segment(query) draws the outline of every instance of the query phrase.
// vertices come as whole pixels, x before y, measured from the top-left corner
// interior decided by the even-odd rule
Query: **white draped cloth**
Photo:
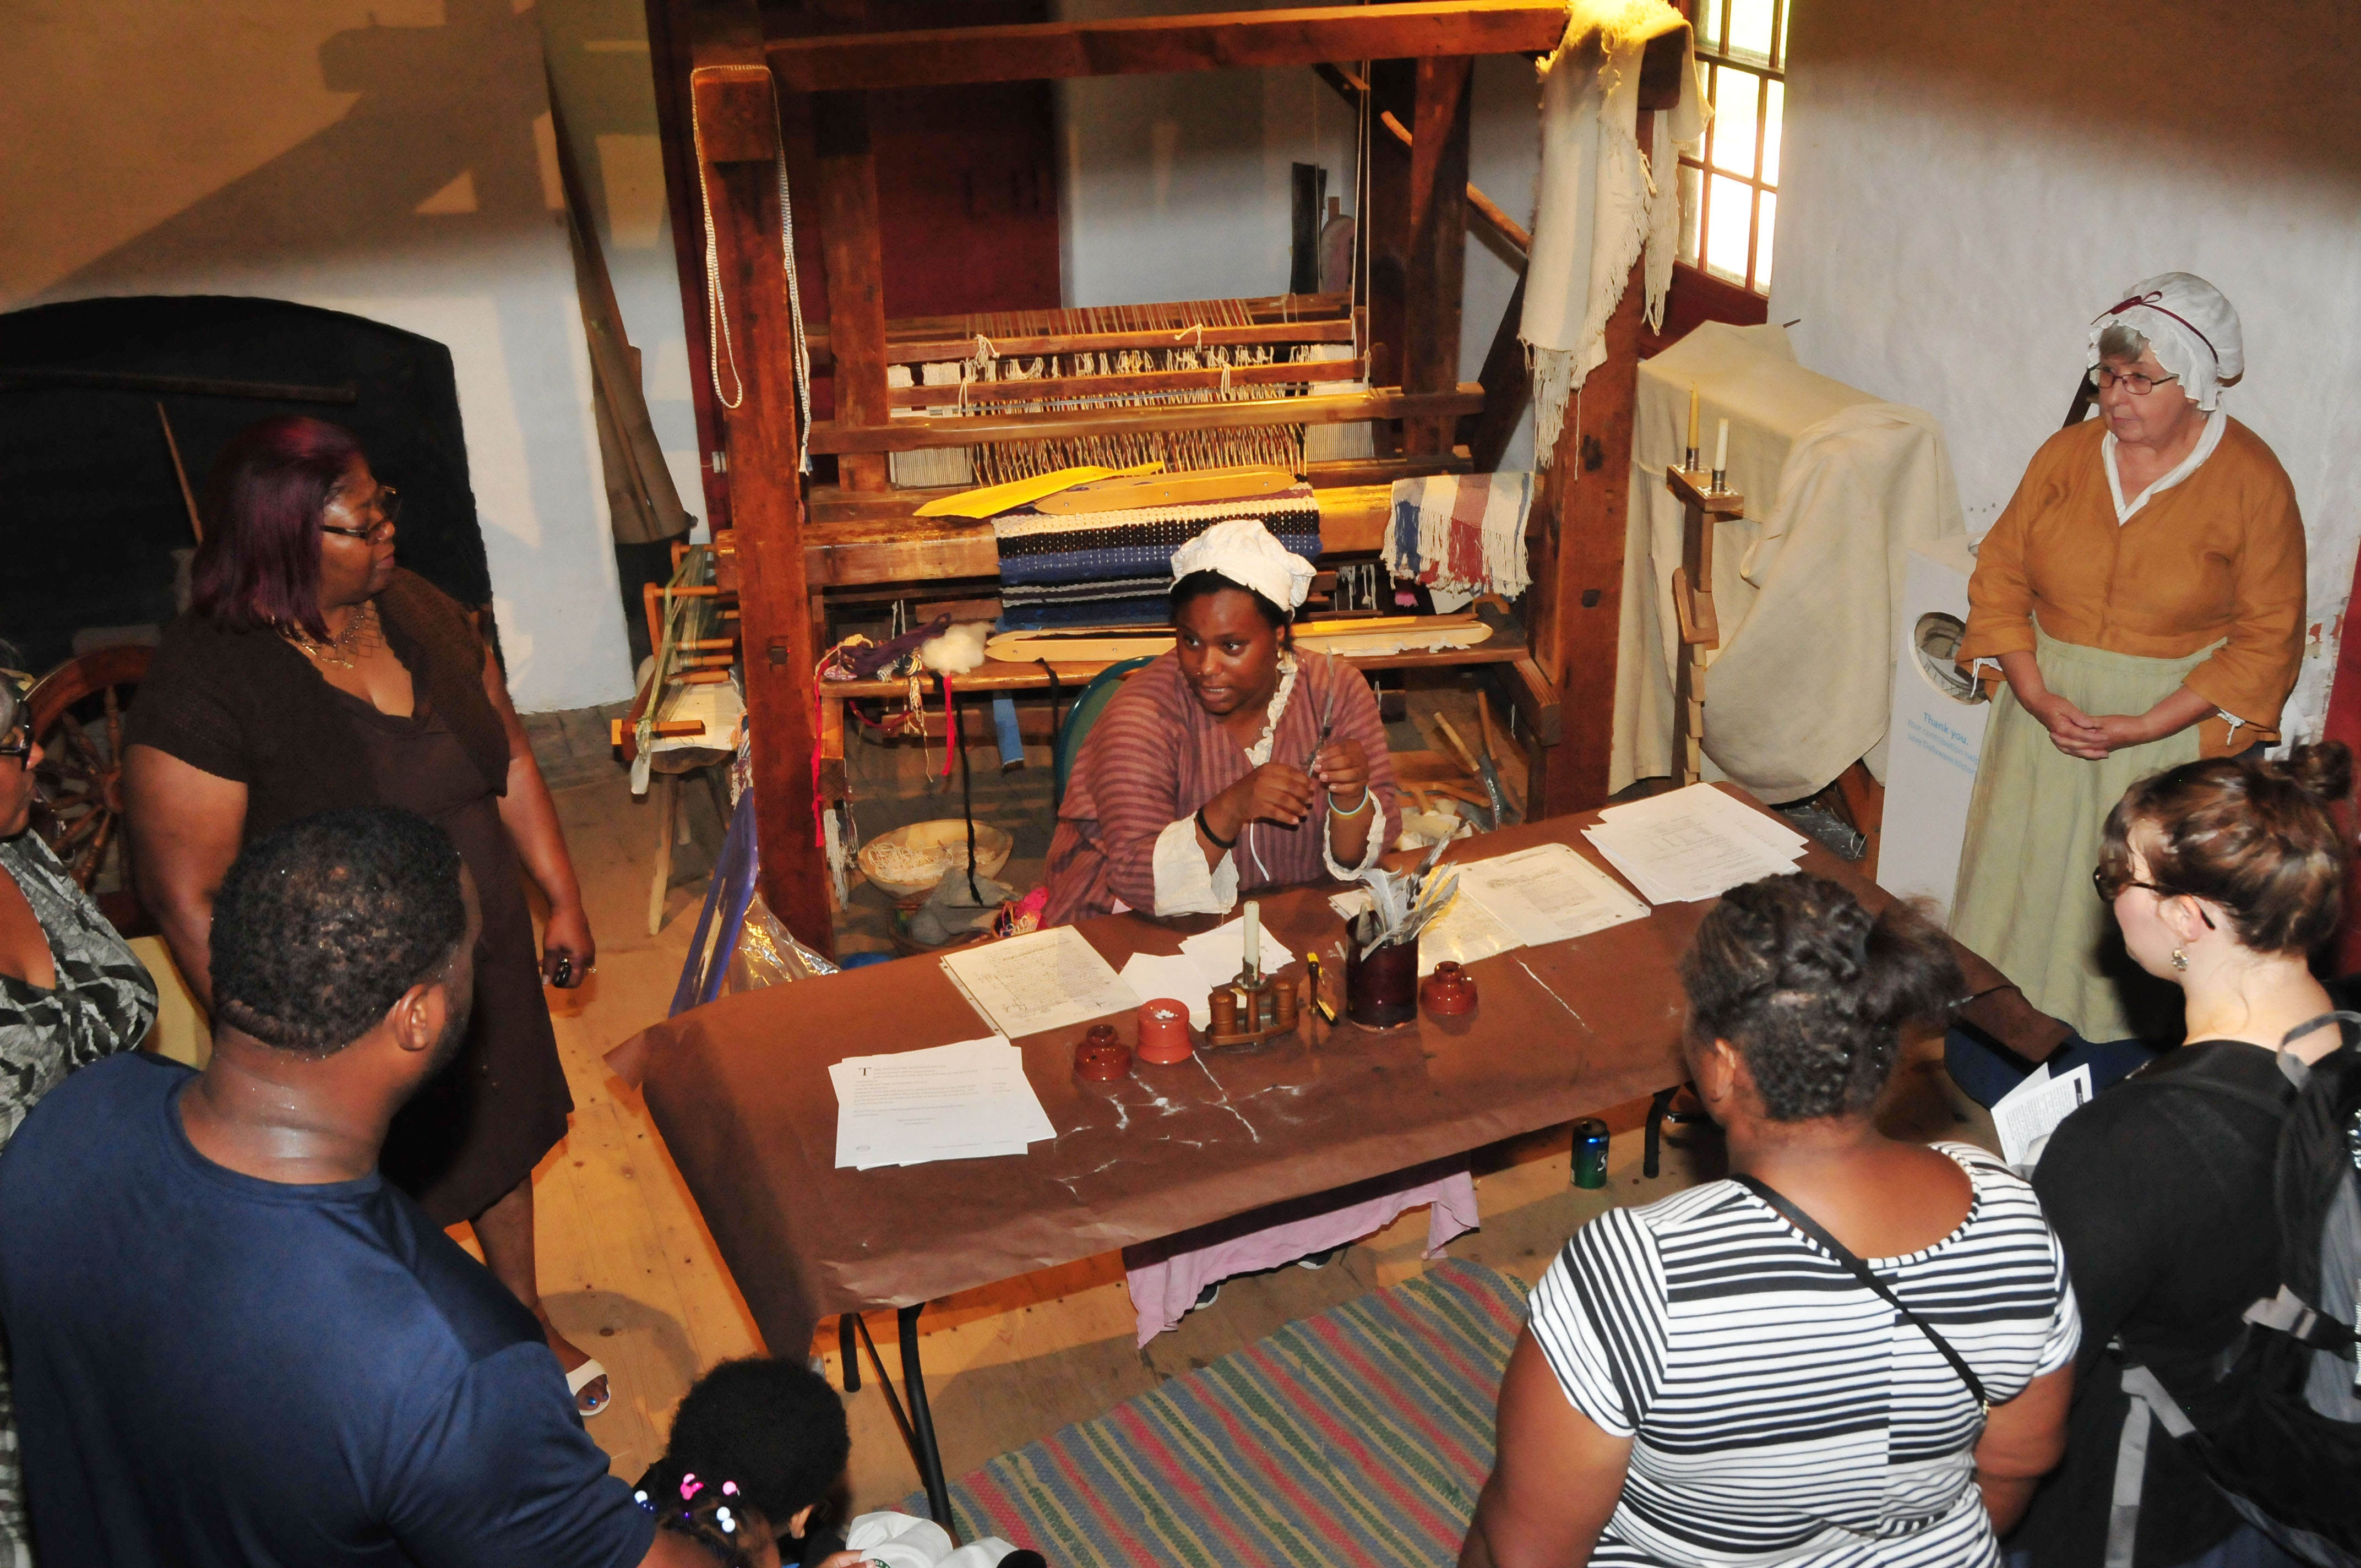
[[[1685,18],[1664,0],[1573,0],[1560,49],[1542,61],[1542,161],[1520,336],[1532,355],[1537,457],[1549,464],[1570,398],[1605,356],[1604,332],[1644,244],[1647,320],[1659,325],[1679,238],[1678,156],[1702,140],[1708,110]],[[1645,43],[1677,27],[1684,33],[1683,93],[1675,109],[1656,112],[1650,159],[1642,159],[1637,142],[1639,73]]]
[[[1691,388],[1702,400],[1701,446],[1710,455],[1719,419],[1730,420],[1727,488],[1747,498],[1747,516],[1717,525],[1713,590],[1721,641],[1704,681],[1706,777],[1733,779],[1766,803],[1814,795],[1859,759],[1883,782],[1905,563],[1912,546],[1965,531],[1942,429],[1926,411],[1878,399],[1797,365],[1784,329],[1708,323],[1640,367],[1609,789],[1675,771],[1674,669],[1683,653],[1671,602],[1672,572],[1681,564],[1684,510],[1663,479],[1682,456]]]

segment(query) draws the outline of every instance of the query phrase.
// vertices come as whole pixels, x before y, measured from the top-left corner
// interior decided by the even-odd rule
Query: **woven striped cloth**
[[[1326,1568],[1428,1568],[1455,1561],[1478,1491],[1492,1464],[1497,1388],[1513,1340],[1525,1321],[1524,1287],[1510,1276],[1447,1258],[1418,1278],[1303,1321],[1108,1412],[994,1460],[950,1487],[962,1538],[991,1533],[1039,1551],[1054,1568],[1235,1568],[1243,1564],[1318,1563]],[[925,1514],[923,1494],[902,1503],[906,1512]]]
[[[1027,506],[992,519],[999,554],[1004,630],[1034,630],[1053,626],[1164,622],[1173,553],[1214,522],[1240,517],[1260,518],[1286,548],[1311,560],[1321,551],[1319,509],[1312,488],[1307,481],[1272,496],[1066,516],[1044,514]]]

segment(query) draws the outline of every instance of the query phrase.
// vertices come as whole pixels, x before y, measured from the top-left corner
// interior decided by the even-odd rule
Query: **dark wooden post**
[[[1536,499],[1533,636],[1535,660],[1558,691],[1563,740],[1551,756],[1537,813],[1554,816],[1597,808],[1608,800],[1640,340],[1645,293],[1644,255],[1635,261],[1620,302],[1605,328],[1605,358],[1568,402],[1562,429]],[[1653,120],[1642,113],[1637,133],[1642,159],[1651,150]]]
[[[1369,137],[1367,210],[1361,214],[1357,238],[1367,253],[1365,305],[1372,387],[1400,387],[1402,383],[1411,217],[1411,152],[1381,130]],[[1406,125],[1414,115],[1416,61],[1409,60],[1383,60],[1371,62],[1371,113],[1391,112]],[[1375,427],[1381,451],[1391,449],[1392,434],[1382,422]]]
[[[860,91],[815,94],[815,136],[818,156],[818,214],[828,280],[829,349],[833,366],[834,421],[843,426],[884,426],[890,419],[885,355],[886,315],[882,286],[882,254],[874,159],[871,144],[868,94]],[[889,488],[889,460],[884,454],[845,454],[839,458],[840,482],[847,490],[881,491]]]
[[[1473,59],[1463,56],[1420,59],[1416,63],[1415,111],[1410,185],[1410,219],[1402,385],[1406,392],[1453,391],[1457,384],[1468,203],[1466,200]],[[1404,450],[1411,455],[1448,453],[1455,427],[1455,420],[1418,419],[1404,422]]]
[[[805,944],[833,954],[832,919],[812,786],[813,720],[810,685],[816,657],[807,614],[792,343],[785,288],[778,176],[778,123],[772,79],[765,65],[736,63],[700,70],[693,79],[690,102],[705,162],[729,348],[720,357],[760,850],[762,890],[773,911]],[[743,395],[727,408],[727,392],[741,389]]]

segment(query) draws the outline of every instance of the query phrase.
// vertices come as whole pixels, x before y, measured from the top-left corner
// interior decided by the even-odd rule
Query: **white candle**
[[[1244,905],[1244,953],[1245,968],[1249,975],[1259,975],[1259,927],[1258,905],[1257,902],[1249,901]]]
[[[1715,472],[1724,472],[1727,468],[1727,458],[1730,431],[1730,421],[1724,417],[1719,421],[1716,450],[1712,467]]]

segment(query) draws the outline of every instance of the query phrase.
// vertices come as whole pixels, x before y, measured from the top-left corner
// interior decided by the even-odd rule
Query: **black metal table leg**
[[[840,1316],[840,1335],[857,1334],[869,1357],[890,1412],[919,1472],[932,1518],[958,1542],[959,1535],[953,1518],[923,1376],[917,1326],[924,1303],[897,1309],[903,1385],[908,1399],[907,1412],[869,1333],[865,1320],[851,1311]]]
[[[842,1386],[845,1393],[857,1393],[861,1387],[856,1339],[857,1314],[847,1312],[839,1314],[840,1355],[842,1365]]]
[[[898,1308],[897,1317],[905,1392],[907,1396],[914,1441],[912,1444],[934,1520],[958,1539],[921,1367],[917,1325],[924,1302]]]

